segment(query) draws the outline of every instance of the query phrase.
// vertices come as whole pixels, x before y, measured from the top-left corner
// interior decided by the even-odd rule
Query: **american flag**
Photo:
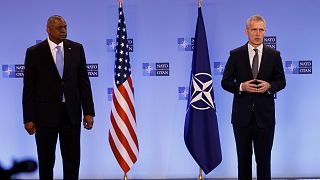
[[[122,6],[119,9],[119,19],[117,31],[116,57],[115,64],[114,79],[112,97],[111,113],[110,118],[109,143],[114,154],[116,159],[124,172],[127,173],[135,162],[137,161],[139,150],[138,141],[136,133],[136,118],[134,104],[134,98],[133,87],[132,83],[130,62],[128,45],[127,38],[126,28]]]

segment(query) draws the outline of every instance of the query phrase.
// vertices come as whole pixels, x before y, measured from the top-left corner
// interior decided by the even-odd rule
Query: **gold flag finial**
[[[202,169],[200,167],[199,175],[197,180],[203,180]],[[200,5],[199,7],[201,7]]]
[[[119,0],[119,5],[121,9],[122,7],[123,0]]]
[[[202,1],[204,0],[198,0],[198,7],[200,8],[202,5]]]
[[[129,180],[126,173],[124,175],[124,180]]]

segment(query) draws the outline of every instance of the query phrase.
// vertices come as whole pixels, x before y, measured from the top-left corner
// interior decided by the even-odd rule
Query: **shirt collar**
[[[49,44],[51,50],[55,49],[57,46],[60,46],[63,51],[63,40],[61,43],[57,44],[56,44],[53,42],[48,38],[47,39],[47,40]]]
[[[249,42],[248,44],[248,48],[249,52],[255,51],[254,50],[254,49],[258,49],[258,52],[261,53],[262,53],[263,49],[263,44],[260,45],[256,48],[254,48]]]

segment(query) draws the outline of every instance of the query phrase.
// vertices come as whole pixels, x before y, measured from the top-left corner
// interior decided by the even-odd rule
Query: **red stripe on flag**
[[[130,75],[127,80],[128,83],[130,87],[132,94],[134,94],[133,84],[132,83],[132,79]],[[135,113],[134,106],[131,101],[130,103],[131,107],[130,105],[130,110],[132,105],[133,112],[133,115],[136,122],[136,117]]]
[[[119,140],[124,147],[128,154],[129,154],[130,158],[133,161],[131,162],[136,162],[137,158],[135,154],[131,148],[127,139],[127,138],[122,132],[115,121],[114,117],[113,116],[112,114],[111,117],[111,122],[115,132],[116,132],[116,134]]]
[[[109,133],[109,143],[113,152],[113,155],[114,153],[116,159],[121,167],[126,174],[130,169],[130,168],[127,164],[126,162],[122,157],[117,148],[118,147],[116,147],[110,132]]]
[[[132,91],[131,89],[126,89],[125,86],[121,85],[118,87],[118,89],[122,96],[126,101],[130,109],[130,111],[134,119],[135,119],[135,110],[131,100],[130,99],[129,95],[127,91],[127,90],[131,90]]]
[[[138,148],[138,142],[136,134],[134,130],[126,113],[121,106],[118,101],[113,91],[113,103],[120,117],[125,124],[128,129],[130,134],[136,145]]]

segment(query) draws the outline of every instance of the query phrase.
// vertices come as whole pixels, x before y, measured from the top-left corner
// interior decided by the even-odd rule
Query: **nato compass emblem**
[[[106,39],[106,44],[108,53],[109,52],[115,52],[116,48],[116,41],[113,39]]]
[[[212,97],[212,86],[213,84],[212,77],[210,74],[206,73],[198,73],[192,76],[192,92],[190,104],[193,108],[200,110],[205,110],[211,108],[215,109],[214,104]]]
[[[214,62],[214,75],[223,75],[226,63],[224,62]]]

